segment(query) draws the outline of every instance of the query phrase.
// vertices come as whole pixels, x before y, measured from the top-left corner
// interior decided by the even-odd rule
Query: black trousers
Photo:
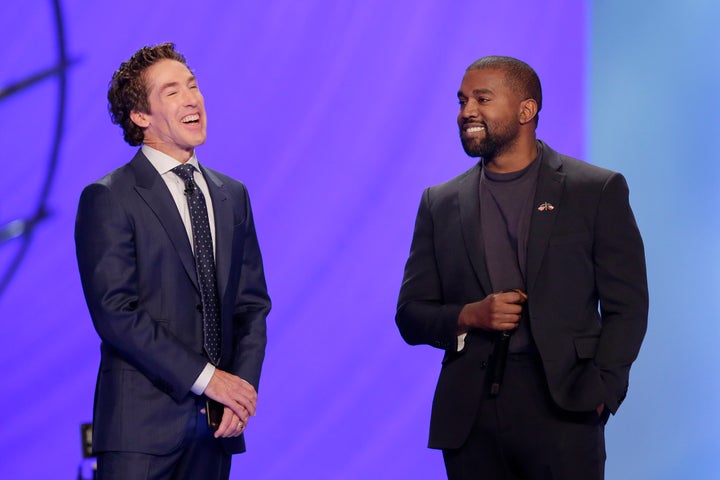
[[[557,407],[550,396],[540,359],[535,355],[509,355],[500,394],[496,397],[489,396],[489,385],[485,392],[471,434],[464,445],[458,449],[442,450],[449,480],[602,480],[604,476],[605,451],[604,428],[607,415],[600,416],[594,411],[577,413],[564,411]]]
[[[97,455],[98,480],[227,480],[229,476],[232,456],[225,452],[220,443],[213,436],[214,432],[207,427],[206,416],[199,411],[205,405],[198,401],[197,414],[187,423],[186,436],[180,448],[167,455],[153,455],[131,452],[103,452]]]

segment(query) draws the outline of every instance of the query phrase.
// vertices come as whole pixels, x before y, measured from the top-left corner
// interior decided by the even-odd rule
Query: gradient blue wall
[[[705,479],[718,477],[720,414],[720,368],[718,364],[719,329],[716,288],[719,284],[720,253],[716,241],[720,228],[720,125],[716,113],[720,111],[717,21],[720,17],[720,3],[710,0],[635,2],[607,0],[593,2],[590,53],[589,161],[625,172],[631,187],[631,201],[645,240],[651,296],[650,324],[646,340],[631,376],[630,394],[617,417],[608,425],[608,479]]]
[[[577,0],[486,2],[416,0],[412,2],[351,1],[179,2],[108,2],[63,1],[69,54],[78,61],[70,70],[65,134],[48,206],[51,215],[37,227],[24,262],[1,297],[0,377],[6,390],[1,398],[0,473],[4,478],[73,478],[80,459],[79,423],[90,420],[99,345],[84,306],[75,265],[72,230],[77,199],[83,186],[126,161],[134,154],[106,115],[105,89],[115,67],[141,45],[173,40],[198,74],[210,118],[208,143],[198,149],[199,160],[245,181],[251,193],[274,309],[269,319],[269,343],[258,414],[248,429],[248,453],[235,458],[233,478],[282,479],[443,478],[441,454],[425,449],[430,403],[442,352],[403,344],[393,324],[395,303],[421,189],[456,175],[471,165],[459,145],[455,123],[457,89],[465,66],[481,55],[500,53],[520,57],[538,69],[546,94],[539,135],[559,150],[627,173],[637,215],[648,245],[653,304],[650,333],[635,370],[627,403],[608,427],[608,478],[708,478],[717,415],[709,408],[718,403],[712,348],[718,339],[712,304],[713,268],[698,273],[692,264],[717,264],[707,241],[717,229],[714,153],[719,131],[698,82],[717,86],[717,71],[686,55],[709,51],[711,17],[661,3],[652,11],[627,12],[620,2],[589,3]],[[0,205],[0,225],[30,214],[45,176],[56,112],[57,80],[51,79],[0,102],[3,178],[11,179]],[[55,35],[50,1],[6,2],[0,7],[0,28],[9,40],[0,47],[0,88],[55,62]],[[0,269],[6,269],[23,245],[20,238],[0,245]],[[664,42],[675,54],[671,63],[655,51]],[[698,24],[708,29],[704,43]]]

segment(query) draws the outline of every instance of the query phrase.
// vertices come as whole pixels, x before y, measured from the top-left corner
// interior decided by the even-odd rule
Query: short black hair
[[[523,98],[532,98],[538,105],[538,114],[542,107],[542,90],[540,80],[534,69],[524,62],[513,57],[501,56],[487,56],[479,59],[472,63],[465,71],[480,69],[496,69],[504,72],[506,81],[509,87]],[[540,115],[536,115],[536,124],[537,118]]]

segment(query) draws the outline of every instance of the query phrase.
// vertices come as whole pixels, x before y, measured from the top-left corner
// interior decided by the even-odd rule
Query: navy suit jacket
[[[557,405],[569,411],[592,411],[602,402],[614,414],[626,395],[630,367],[637,355],[646,329],[648,306],[648,296],[643,243],[629,204],[627,183],[621,175],[560,154],[541,142],[543,153],[534,201],[527,247],[527,308],[531,331],[543,363],[550,392]],[[427,344],[446,350],[433,402],[429,446],[433,448],[459,448],[470,432],[479,404],[495,333],[473,329],[467,335],[464,349],[457,353],[457,317],[465,304],[478,301],[493,293],[485,261],[480,218],[479,181],[481,162],[453,180],[425,190],[418,213],[410,252],[399,297],[396,321],[403,338],[410,344]]]
[[[197,397],[189,391],[208,361],[203,351],[201,301],[190,242],[175,203],[164,181],[142,152],[138,151],[132,161],[85,188],[80,198],[76,221],[75,238],[80,275],[90,315],[101,340],[101,361],[96,385],[93,427],[93,451],[128,451],[152,454],[166,454],[179,447],[192,416],[197,414]],[[266,345],[266,317],[271,307],[247,191],[243,184],[208,168],[201,167],[211,195],[215,218],[217,276],[222,327],[220,368],[246,380],[257,389]],[[244,438],[222,439],[228,453],[244,452]]]

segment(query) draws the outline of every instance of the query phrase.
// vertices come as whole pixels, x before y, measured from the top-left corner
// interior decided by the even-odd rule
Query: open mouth
[[[485,131],[485,127],[483,126],[472,126],[465,128],[465,130],[464,130],[466,134],[473,134]]]
[[[195,124],[199,123],[200,118],[198,114],[193,114],[182,118],[181,121],[185,124]]]

